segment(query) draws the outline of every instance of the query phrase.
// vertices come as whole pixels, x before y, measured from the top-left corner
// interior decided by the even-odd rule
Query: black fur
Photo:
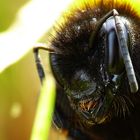
[[[120,16],[130,23],[128,25],[130,34],[131,42],[131,57],[132,61],[135,71],[139,86],[140,86],[140,27],[140,17],[137,12],[133,9],[132,5],[126,2],[119,2],[114,0],[110,0],[106,2],[102,0],[99,2],[90,0],[95,4],[93,5],[88,3],[88,2],[84,4],[83,9],[77,7],[72,13],[64,17],[66,22],[62,24],[57,24],[58,28],[54,27],[56,35],[51,37],[51,46],[55,48],[57,53],[57,49],[59,54],[51,54],[50,58],[52,69],[58,85],[57,90],[56,108],[63,122],[63,128],[69,130],[69,135],[77,140],[91,140],[140,140],[140,89],[137,93],[133,94],[130,91],[128,81],[125,75],[120,88],[113,100],[109,108],[108,117],[104,123],[91,125],[85,119],[81,118],[78,114],[75,109],[76,108],[73,104],[68,98],[65,92],[65,88],[69,87],[69,84],[71,84],[75,73],[81,69],[87,72],[89,76],[95,78],[97,82],[102,80],[99,71],[99,62],[101,58],[100,54],[96,54],[97,47],[98,41],[94,42],[92,50],[89,46],[89,39],[93,31],[96,31],[96,27],[97,21],[101,19],[104,15],[113,9],[117,10]]]

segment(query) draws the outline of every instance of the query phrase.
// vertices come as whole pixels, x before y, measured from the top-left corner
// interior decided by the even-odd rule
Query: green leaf
[[[49,75],[47,75],[47,79],[43,82],[43,87],[42,85],[41,93],[39,99],[38,105],[36,113],[36,115],[32,131],[31,139],[29,140],[47,140],[49,132],[50,127],[51,125],[52,115],[54,107],[55,97],[55,84],[53,78]]]

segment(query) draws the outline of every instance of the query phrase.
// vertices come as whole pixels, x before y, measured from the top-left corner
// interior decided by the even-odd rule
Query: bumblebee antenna
[[[138,82],[137,82],[134,70],[131,59],[129,52],[127,43],[125,37],[123,29],[123,25],[124,26],[122,21],[121,20],[118,15],[119,15],[117,11],[114,8],[113,10],[113,15],[115,19],[116,28],[117,32],[117,36],[118,40],[122,55],[123,58],[126,71],[129,82],[131,92],[133,93],[137,92],[139,87],[138,86]]]

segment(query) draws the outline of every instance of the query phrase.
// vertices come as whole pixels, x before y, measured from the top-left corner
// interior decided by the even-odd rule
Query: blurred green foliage
[[[59,14],[58,10],[60,10],[59,6],[56,6],[57,11],[53,12],[53,14],[48,12],[47,10],[52,11],[54,8],[54,4],[55,0],[47,1],[47,5],[44,0],[40,1],[41,0],[33,0],[28,4],[21,11],[20,10],[28,0],[0,0],[0,59],[0,119],[0,140],[28,140],[30,139],[35,117],[37,104],[40,91],[40,87],[41,87],[36,68],[34,60],[33,52],[31,51],[27,53],[32,46],[50,27],[54,21],[54,20]],[[51,118],[47,119],[50,121],[44,120],[47,118],[43,118],[45,119],[41,121],[45,123],[44,124],[48,122],[49,126],[45,125],[43,126],[47,131],[49,127],[51,122],[50,123]],[[49,108],[51,113],[53,108]],[[44,137],[48,137],[47,136],[44,132]],[[45,86],[44,90],[49,88]],[[65,1],[61,0],[61,4]],[[50,102],[54,102],[54,100],[50,100]],[[39,25],[42,25],[38,29]],[[47,107],[44,105],[44,109]],[[20,15],[18,12],[20,11]],[[39,140],[45,140],[44,139]]]
[[[43,84],[41,89],[41,93],[40,95],[37,109],[34,123],[31,136],[31,140],[47,140],[49,135],[49,132],[51,125],[52,116],[54,107],[55,97],[55,83],[53,77],[49,74],[47,74],[47,78],[43,81]]]
[[[0,75],[0,140],[29,140],[30,134],[31,136],[31,131],[34,118],[37,101],[39,94],[40,90],[40,81],[39,81],[33,56],[32,52],[30,52],[26,55],[19,61],[13,65],[4,70]]]
[[[13,1],[9,0],[0,0],[0,32],[7,30],[9,26],[13,23],[16,17],[18,10],[28,1],[30,0],[11,0]]]
[[[34,118],[35,111],[37,99],[39,92],[40,85],[39,80],[37,75],[33,57],[32,52],[30,52],[26,55],[19,61],[13,65],[7,68],[1,73],[0,74],[0,140],[28,140],[30,136],[32,125]],[[20,9],[28,0],[0,0],[0,32],[6,31],[14,22],[16,18],[17,14]]]

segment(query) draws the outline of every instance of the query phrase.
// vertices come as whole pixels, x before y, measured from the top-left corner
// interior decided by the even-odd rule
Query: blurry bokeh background
[[[29,140],[30,135],[36,107],[38,94],[39,94],[39,89],[40,85],[38,77],[36,71],[32,53],[30,51],[29,53],[25,55],[22,59],[13,65],[5,69],[0,75],[0,140]]]
[[[34,119],[37,103],[38,98],[40,90],[40,83],[36,69],[34,58],[32,50],[32,44],[37,42],[50,27],[51,23],[55,19],[48,19],[48,17],[52,18],[54,16],[47,15],[47,11],[41,18],[40,8],[44,13],[47,9],[40,7],[45,4],[50,8],[58,9],[54,7],[59,4],[52,5],[58,0],[31,0],[0,0],[0,140],[30,140],[31,131]],[[54,15],[58,15],[58,11],[54,12],[50,9],[49,10],[48,14]],[[26,22],[32,25],[26,28],[27,24],[22,30],[22,25],[25,25]],[[68,1],[60,0],[61,5],[68,3]],[[44,23],[50,23],[49,27],[45,27],[45,25],[41,25]],[[20,18],[20,13],[23,7],[27,13],[23,11]],[[29,21],[24,17],[33,14],[33,16],[28,17]],[[39,28],[44,27],[45,31],[41,30],[36,30]],[[29,30],[31,26],[35,26],[31,31]],[[38,23],[32,23],[33,19]],[[34,31],[39,36],[33,36],[35,35]],[[29,35],[31,36],[27,38],[23,38],[27,36]],[[32,4],[33,2],[38,3],[40,4]],[[45,14],[47,18],[43,17]],[[32,13],[29,13],[30,9]],[[38,19],[39,15],[41,19]],[[39,13],[38,15],[35,13]],[[38,7],[35,6],[38,5]],[[31,8],[34,7],[34,9]]]
[[[32,52],[31,54],[31,51],[25,55],[21,60],[9,67],[4,70],[0,75],[0,140],[28,140],[30,136],[33,121],[37,99],[37,95],[39,92],[39,86],[40,86],[35,67]],[[27,3],[27,0],[1,0],[0,3],[0,32],[3,32],[7,30],[14,23],[16,19],[17,13],[23,5]],[[6,47],[4,46],[0,46],[1,47]],[[16,54],[16,49],[15,52]]]

